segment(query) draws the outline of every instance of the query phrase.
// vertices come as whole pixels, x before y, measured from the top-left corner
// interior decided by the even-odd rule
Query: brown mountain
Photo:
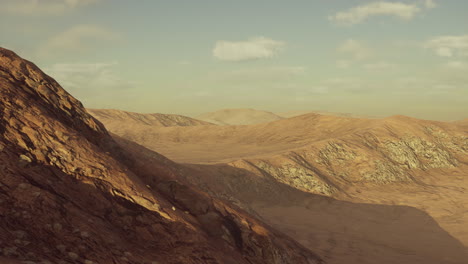
[[[123,126],[114,132],[152,149],[156,149],[178,161],[196,163],[185,167],[184,177],[210,194],[234,203],[294,237],[305,246],[316,250],[328,263],[465,263],[467,258],[468,232],[468,132],[461,124],[422,120],[401,116],[378,119],[354,118],[308,114],[269,123],[243,126],[177,127],[142,130]],[[313,194],[338,198],[336,200]]]
[[[136,125],[159,126],[163,127],[178,126],[189,126],[210,125],[214,124],[207,122],[184,116],[180,115],[152,113],[153,114],[143,114],[111,109],[87,109],[88,113],[89,113],[96,118],[107,124],[107,128],[111,129],[120,126],[123,122],[127,125]]]
[[[149,150],[141,151],[139,147],[122,139],[113,140],[103,125],[86,112],[81,103],[61,88],[55,80],[45,74],[33,64],[20,58],[13,52],[0,47],[0,176],[0,259],[2,263],[53,263],[219,263],[320,263],[318,257],[292,240],[262,223],[236,207],[209,196],[186,183],[178,173],[178,166],[160,155]]]
[[[245,125],[254,124],[265,123],[282,119],[283,118],[271,112],[259,110],[251,109],[246,109],[241,108],[237,109],[224,109],[213,112],[205,113],[200,115],[196,117],[197,119],[216,124],[221,125]]]
[[[290,111],[275,113],[277,115],[284,118],[289,118],[307,114],[312,114],[329,115],[342,117],[367,118],[374,118],[376,117],[357,115],[358,114],[346,113],[335,112],[323,111],[301,110],[299,110],[293,111],[295,110],[291,111]]]

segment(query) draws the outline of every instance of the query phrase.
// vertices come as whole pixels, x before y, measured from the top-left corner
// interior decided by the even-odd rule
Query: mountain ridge
[[[142,114],[134,112],[125,111],[113,109],[86,109],[89,113],[98,119],[107,121],[108,126],[117,126],[119,122],[123,122],[141,125],[156,126],[168,127],[171,126],[186,126],[209,125],[214,125],[214,124],[182,115],[168,114],[151,113],[147,114]],[[116,123],[111,125],[110,122],[112,121],[116,121]]]
[[[230,109],[223,109],[212,112],[204,113],[200,115],[196,116],[196,118],[202,120],[220,125],[247,125],[254,124],[265,123],[282,119],[283,118],[271,112],[249,108],[234,108]]]
[[[140,136],[139,128],[126,129],[122,127],[114,132],[151,149],[156,149],[182,163],[190,172],[183,177],[213,195],[229,201],[254,214],[299,240],[303,245],[318,249],[320,254],[330,263],[464,263],[467,257],[468,238],[465,227],[468,222],[466,191],[468,187],[468,131],[456,122],[448,122],[424,120],[399,115],[378,119],[339,117],[313,113],[261,124],[230,126],[156,128],[144,131],[144,136]],[[445,235],[431,238],[423,236],[428,233],[441,234],[440,231],[420,229],[422,222],[435,224],[457,239],[456,243],[446,242]],[[454,258],[427,251],[429,244],[447,245],[446,250],[454,250]],[[381,230],[393,226],[390,236]],[[411,243],[406,237],[415,237]],[[424,213],[434,219],[424,218]],[[395,253],[387,248],[398,249]]]

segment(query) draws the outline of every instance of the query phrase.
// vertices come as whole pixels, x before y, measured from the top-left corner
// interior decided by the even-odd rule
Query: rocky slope
[[[210,125],[214,125],[211,123],[203,121],[180,115],[168,114],[161,114],[157,113],[149,114],[143,114],[111,109],[86,109],[90,114],[102,122],[106,123],[107,128],[110,129],[123,125],[127,126],[142,125],[162,127],[179,126],[189,126]]]
[[[196,117],[197,119],[216,124],[221,125],[245,125],[254,124],[265,123],[282,119],[282,117],[270,112],[266,111],[251,109],[223,109],[213,112],[205,113],[200,115]]]
[[[336,192],[343,193],[350,183],[363,182],[381,184],[400,182],[418,182],[417,172],[438,168],[454,168],[464,164],[468,164],[468,134],[458,126],[447,123],[419,120],[401,116],[395,116],[388,118],[374,121],[367,126],[352,132],[311,143],[304,147],[285,152],[278,155],[266,158],[254,158],[232,162],[233,167],[241,167],[259,173],[267,173],[279,181],[305,191],[330,195]]]
[[[20,58],[11,51],[0,48],[0,177],[0,258],[4,264],[18,260],[29,263],[180,263],[320,263],[319,258],[295,242],[251,217],[242,211],[193,188],[175,173],[176,168],[173,163],[156,153],[148,151],[144,157],[131,150],[124,141],[116,142],[102,125],[85,111],[81,103],[64,91],[56,81],[46,75],[33,64]]]
[[[159,127],[149,128],[145,126],[124,126],[114,127],[111,131],[116,134],[155,150],[157,149],[166,156],[179,162],[198,163],[211,163],[228,162],[248,157],[261,156],[270,156],[276,154],[283,153],[288,150],[301,147],[310,143],[350,133],[372,124],[373,120],[363,119],[354,119],[310,114],[268,123],[238,126],[203,126],[181,127]]]
[[[381,184],[395,182],[416,182],[415,172],[438,168],[452,168],[468,163],[468,133],[459,123],[451,123],[423,120],[401,116],[397,116],[381,119],[368,119],[348,118],[310,114],[268,123],[246,126],[224,126],[178,127],[146,129],[135,127],[129,128],[125,127],[115,128],[113,132],[152,149],[158,149],[164,154],[178,161],[193,163],[228,163],[233,166],[249,170],[257,174],[267,173],[279,181],[304,191],[329,195],[339,192],[351,183],[364,182]]]

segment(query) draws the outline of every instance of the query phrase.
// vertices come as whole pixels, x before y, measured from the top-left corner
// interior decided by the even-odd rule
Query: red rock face
[[[86,112],[81,103],[61,88],[57,82],[45,74],[33,64],[20,58],[11,51],[0,48],[0,162],[0,253],[2,264],[19,260],[25,263],[101,263],[320,263],[319,258],[292,240],[266,226],[243,212],[185,184],[177,176],[177,165],[155,153],[143,156],[138,151],[132,152],[132,144],[124,141],[116,143],[101,124]],[[124,150],[120,144],[129,144]]]

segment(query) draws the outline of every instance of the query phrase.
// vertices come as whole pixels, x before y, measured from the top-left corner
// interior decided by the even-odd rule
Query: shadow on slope
[[[436,221],[425,212],[409,206],[385,205],[346,202],[323,196],[307,193],[278,182],[268,174],[258,176],[246,170],[232,167],[228,165],[209,165],[189,164],[179,165],[135,143],[114,136],[121,146],[146,159],[139,161],[145,164],[147,170],[156,169],[162,164],[171,164],[172,174],[191,183],[213,196],[230,202],[256,216],[295,239],[310,249],[314,249],[327,263],[391,264],[395,263],[408,264],[438,264],[442,263],[465,264],[468,257],[465,246],[439,226]]]
[[[406,263],[410,264],[419,263],[429,264],[450,263],[466,263],[468,258],[467,251],[463,244],[440,227],[434,219],[426,213],[414,207],[394,205],[382,205],[346,202],[318,195],[303,192],[289,186],[275,181],[270,175],[257,176],[248,171],[224,165],[185,165],[188,169],[184,174],[187,179],[211,194],[230,201],[262,218],[263,220],[294,238],[308,248],[312,248],[329,263],[381,263]]]

